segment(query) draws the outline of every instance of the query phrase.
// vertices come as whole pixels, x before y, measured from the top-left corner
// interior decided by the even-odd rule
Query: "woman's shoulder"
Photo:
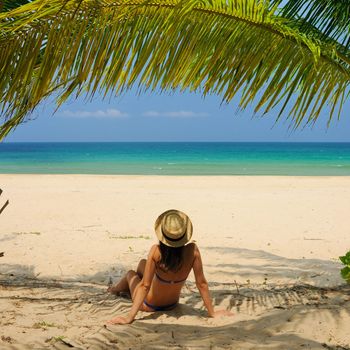
[[[193,260],[199,252],[198,246],[193,242],[191,242],[185,246],[186,248],[186,253],[187,259],[191,259],[193,262]]]
[[[159,244],[153,244],[150,249],[149,254],[149,256],[153,258],[153,259],[157,261],[160,257],[160,251]]]
[[[199,250],[198,247],[195,242],[191,242],[186,245],[187,249],[192,251],[194,252]]]
[[[191,242],[184,246],[186,254],[194,255],[199,253],[199,249],[195,242]],[[159,244],[153,244],[150,249],[150,253],[149,253],[153,258],[153,259],[157,260],[160,258],[161,254],[160,248]]]

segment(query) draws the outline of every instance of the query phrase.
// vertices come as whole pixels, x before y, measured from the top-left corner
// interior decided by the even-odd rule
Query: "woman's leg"
[[[128,293],[132,296],[132,292],[130,290],[128,281],[127,277],[129,273],[135,273],[135,271],[131,270],[129,270],[119,282],[112,286],[106,290],[112,294],[118,295],[121,293]],[[138,264],[136,272],[140,279],[141,280],[143,276],[146,263],[146,259],[141,259]]]
[[[140,277],[135,271],[131,270],[126,274],[127,283],[128,281],[128,286],[132,300],[134,300],[134,296],[136,289],[136,288],[141,281],[141,279]]]
[[[120,281],[115,284],[111,286],[107,289],[107,292],[110,292],[111,294],[120,295],[120,293],[130,293],[128,284],[126,276],[128,274],[124,275]]]
[[[126,276],[128,282],[130,293],[132,299],[133,301],[135,297],[135,293],[142,279],[141,277],[140,279],[139,273],[136,272],[132,270],[129,270]],[[143,304],[141,304],[140,309],[142,311],[152,312],[155,311],[151,308]],[[139,264],[139,268],[141,263],[141,269],[142,267],[142,259]],[[144,269],[142,271],[142,275],[144,270]],[[144,264],[143,267],[144,268]]]
[[[137,286],[140,282],[142,280],[145,268],[146,263],[146,259],[141,259],[138,264],[136,271],[131,270],[126,274],[126,278],[131,297],[134,299],[134,293]]]
[[[146,263],[147,260],[145,259],[141,259],[139,262],[136,272],[142,280],[144,272]]]

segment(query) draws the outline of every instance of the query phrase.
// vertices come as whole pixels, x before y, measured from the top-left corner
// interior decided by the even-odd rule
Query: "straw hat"
[[[178,247],[183,246],[191,239],[193,228],[191,221],[187,215],[180,211],[173,209],[166,211],[160,215],[157,219],[155,223],[155,232],[159,240],[166,245],[172,247]]]

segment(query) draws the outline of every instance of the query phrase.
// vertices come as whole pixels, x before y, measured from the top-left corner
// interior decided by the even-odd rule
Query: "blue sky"
[[[103,141],[229,141],[238,142],[244,141],[305,142],[350,142],[350,108],[349,103],[345,106],[340,121],[334,120],[327,130],[327,114],[325,110],[314,127],[308,127],[295,131],[289,130],[289,121],[282,120],[275,126],[276,110],[262,117],[253,117],[253,109],[249,108],[244,111],[237,111],[238,99],[234,99],[230,104],[221,105],[221,97],[209,96],[204,99],[199,94],[191,93],[178,93],[170,94],[148,93],[139,95],[133,90],[122,96],[103,100],[101,96],[96,96],[92,102],[88,102],[81,98],[67,102],[52,116],[55,106],[54,101],[44,101],[32,115],[32,120],[20,126],[6,138],[5,142],[84,141],[98,142]]]

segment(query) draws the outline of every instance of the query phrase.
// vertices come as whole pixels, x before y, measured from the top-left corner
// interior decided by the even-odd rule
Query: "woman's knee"
[[[128,272],[127,270],[126,277],[127,281],[131,281],[129,280],[137,274],[134,270],[129,270]]]

